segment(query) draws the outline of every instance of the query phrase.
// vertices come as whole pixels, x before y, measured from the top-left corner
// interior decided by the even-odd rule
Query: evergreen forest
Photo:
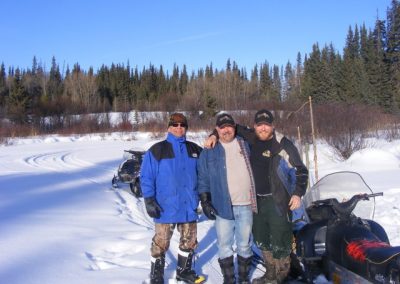
[[[336,112],[347,108],[355,114],[355,106],[362,106],[362,113],[369,112],[398,117],[400,108],[400,0],[393,0],[386,13],[386,19],[376,19],[374,27],[368,29],[362,24],[349,27],[346,38],[346,44],[342,51],[338,51],[332,44],[321,46],[318,42],[311,46],[309,54],[297,54],[296,62],[289,62],[284,66],[270,65],[267,60],[254,66],[251,70],[241,67],[232,59],[228,58],[224,69],[214,68],[212,62],[197,70],[188,72],[186,65],[173,67],[169,73],[164,66],[151,65],[140,68],[129,63],[104,65],[97,70],[83,70],[78,63],[61,69],[54,56],[48,71],[34,56],[31,68],[23,69],[10,66],[6,68],[3,62],[0,67],[0,117],[3,130],[8,125],[25,127],[38,133],[51,133],[63,128],[62,118],[68,115],[93,113],[126,112],[131,110],[150,111],[169,111],[182,110],[195,113],[201,110],[203,114],[202,119],[212,118],[217,110],[255,110],[262,106],[277,109],[295,110],[311,97],[314,104],[318,107],[328,106]],[[44,117],[54,119],[52,124],[45,123]],[[330,112],[325,108],[324,113]]]

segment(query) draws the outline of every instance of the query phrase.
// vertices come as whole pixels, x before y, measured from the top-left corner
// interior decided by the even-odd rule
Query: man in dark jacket
[[[257,208],[252,170],[250,164],[250,152],[248,144],[240,137],[235,138],[235,122],[229,114],[223,113],[217,116],[216,127],[219,137],[219,141],[214,148],[202,150],[198,165],[198,187],[203,211],[208,218],[215,221],[219,258],[219,262],[224,279],[224,284],[236,284],[233,246],[236,239],[239,284],[245,284],[250,283],[248,277],[251,264],[252,253],[251,244],[251,234],[253,219],[252,212],[257,212]]]
[[[143,159],[140,181],[148,215],[154,218],[155,226],[155,234],[152,240],[151,251],[151,283],[164,283],[165,254],[169,247],[175,226],[180,233],[180,238],[176,276],[176,280],[188,283],[203,283],[205,280],[204,276],[199,276],[192,268],[192,259],[197,243],[197,214],[196,210],[199,202],[197,188],[197,162],[202,148],[194,143],[186,140],[186,131],[188,126],[186,117],[180,113],[175,113],[170,116],[168,124],[168,134],[166,140],[156,143],[146,153]]]
[[[256,113],[254,120],[254,130],[238,125],[236,126],[237,135],[241,136],[250,144],[251,152],[251,164],[254,176],[257,197],[258,213],[253,215],[253,234],[255,242],[262,252],[267,271],[262,277],[254,279],[252,283],[282,283],[289,273],[292,236],[291,211],[299,208],[301,204],[301,198],[306,191],[308,180],[308,171],[302,161],[297,149],[291,141],[285,137],[276,133],[274,129],[272,113],[268,110],[262,109]]]

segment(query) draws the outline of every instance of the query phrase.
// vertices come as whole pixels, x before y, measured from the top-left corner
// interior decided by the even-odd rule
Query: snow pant
[[[257,197],[258,213],[253,215],[253,235],[254,241],[258,248],[263,251],[268,251],[272,253],[274,259],[278,259],[286,257],[290,255],[292,246],[292,240],[293,232],[292,234],[291,211],[284,215],[280,215],[271,195],[264,197]]]
[[[189,251],[194,250],[197,246],[197,225],[196,221],[188,223],[169,224],[159,223],[155,223],[155,234],[152,240],[151,249],[151,256],[154,258],[158,258],[164,255],[167,250],[169,249],[171,237],[172,237],[175,228],[175,226],[180,234],[179,250],[180,249],[183,251]]]

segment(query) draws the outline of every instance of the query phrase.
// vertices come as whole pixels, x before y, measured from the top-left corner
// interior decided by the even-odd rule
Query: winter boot
[[[239,255],[237,255],[238,270],[239,282],[237,283],[242,284],[250,284],[249,278],[249,274],[251,266],[252,257],[245,258]]]
[[[218,259],[219,264],[221,268],[221,271],[223,275],[224,279],[223,284],[234,284],[236,283],[235,274],[234,268],[233,255],[232,256],[222,259]]]
[[[193,270],[192,269],[193,250],[188,250],[186,251],[179,249],[178,254],[178,260],[176,274],[176,279],[185,283],[196,284],[205,282],[205,277],[201,275],[197,275],[195,271]]]
[[[163,284],[164,282],[164,273],[165,259],[165,255],[160,256],[162,257],[156,258],[152,258],[151,260],[151,264],[150,283],[153,284]]]
[[[290,271],[290,256],[287,256],[287,257],[276,259],[276,275],[277,283],[279,284],[284,283],[288,276]]]
[[[275,284],[277,283],[276,276],[276,262],[272,255],[273,254],[269,251],[263,251],[265,250],[262,251],[265,267],[266,267],[266,271],[264,275],[258,278],[253,279],[252,284]]]

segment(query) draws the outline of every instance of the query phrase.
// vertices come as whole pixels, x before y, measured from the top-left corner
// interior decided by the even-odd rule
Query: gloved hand
[[[146,210],[149,216],[153,218],[160,218],[161,212],[163,212],[162,208],[161,208],[154,197],[147,197],[149,198],[144,198]]]
[[[210,194],[208,193],[201,193],[200,196],[201,205],[204,213],[208,219],[213,220],[217,219],[216,218],[216,211],[212,205],[211,202]]]

